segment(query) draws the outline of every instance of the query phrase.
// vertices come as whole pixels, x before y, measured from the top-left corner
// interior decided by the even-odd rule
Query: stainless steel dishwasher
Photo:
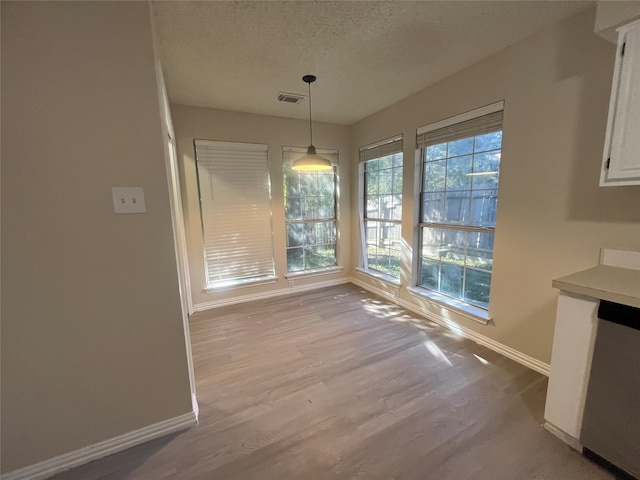
[[[601,300],[598,312],[599,320],[586,399],[580,440],[584,447],[585,455],[617,471],[619,478],[640,478],[640,309]]]

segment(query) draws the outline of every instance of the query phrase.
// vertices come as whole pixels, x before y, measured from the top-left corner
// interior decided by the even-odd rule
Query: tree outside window
[[[403,176],[403,154],[399,152],[364,162],[364,214],[366,254],[367,268],[396,278],[400,278],[401,240],[402,200]]]
[[[336,177],[335,168],[328,171],[311,172],[307,171],[295,171],[291,169],[292,164],[288,162],[283,166],[284,178],[284,192],[287,245],[287,272],[296,272],[332,266],[336,265]]]

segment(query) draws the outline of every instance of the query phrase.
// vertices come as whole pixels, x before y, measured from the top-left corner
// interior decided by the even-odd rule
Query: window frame
[[[285,229],[285,246],[286,278],[292,277],[326,273],[331,271],[340,270],[338,263],[339,235],[339,222],[338,187],[339,183],[338,168],[339,151],[335,149],[317,149],[317,153],[331,160],[333,167],[331,171],[333,183],[333,217],[301,218],[291,219],[287,218],[287,172],[285,166],[292,164],[295,159],[302,156],[306,153],[306,149],[299,147],[290,147],[284,146],[282,150],[283,160],[283,169],[282,174]],[[290,270],[289,261],[289,250],[296,248],[302,248],[304,257],[308,244],[289,246],[289,225],[314,225],[333,222],[334,232],[333,240],[334,262],[329,265],[324,265],[296,270]],[[327,175],[327,171],[293,171],[301,183],[304,177],[309,176]],[[315,244],[314,246],[331,244]],[[304,198],[301,193],[300,198]]]
[[[492,225],[481,225],[471,224],[473,192],[495,190],[497,213],[497,199],[499,192],[499,179],[496,179],[494,187],[474,190],[473,180],[469,181],[469,189],[460,191],[469,195],[469,220],[461,222],[454,222],[446,220],[447,210],[447,176],[449,165],[449,159],[457,159],[465,155],[454,155],[449,156],[449,151],[443,158],[436,160],[427,160],[427,147],[477,137],[488,133],[500,131],[500,148],[476,152],[475,139],[471,152],[466,154],[471,156],[472,175],[476,154],[499,152],[501,160],[502,152],[502,142],[504,101],[496,103],[423,127],[417,131],[417,160],[420,166],[416,170],[419,174],[417,201],[418,205],[416,245],[414,259],[414,287],[410,288],[410,293],[425,296],[439,303],[443,303],[474,319],[486,323],[491,319],[489,315],[491,288],[493,277],[493,267],[489,270],[468,265],[468,242],[469,234],[489,234],[493,235],[491,242],[491,258],[493,262],[495,233],[496,229],[494,218]],[[443,236],[446,231],[462,232],[465,236],[465,249],[459,298],[442,291],[441,286],[435,289],[423,284],[424,239],[427,229],[441,230]],[[437,162],[445,159],[445,185],[442,191],[444,201],[440,211],[442,215],[440,221],[426,221],[424,195],[429,192],[425,187],[427,164]],[[489,275],[489,285],[487,302],[465,300],[465,287],[468,271],[479,271]],[[471,123],[472,128],[478,128],[477,132],[459,134],[447,140],[429,141],[424,137],[434,130],[447,132],[456,129],[465,130],[460,125],[465,122]],[[479,119],[500,112],[500,128],[483,126]],[[448,263],[438,260],[439,273],[443,264]],[[450,265],[457,265],[453,261]],[[436,132],[433,137],[439,136]]]
[[[393,188],[389,195],[399,195],[401,211],[399,219],[368,217],[369,192],[368,185],[367,166],[373,162],[395,155],[400,155],[400,165],[394,165],[393,161],[389,171],[400,171],[400,177],[404,182],[404,166],[403,135],[396,135],[390,138],[360,148],[360,163],[361,189],[359,197],[360,201],[361,239],[361,267],[359,271],[396,285],[400,284],[402,253],[401,246],[393,250],[398,252],[398,275],[373,267],[369,264],[368,245],[368,222],[375,223],[378,229],[384,224],[389,224],[398,229],[398,241],[402,242],[402,212],[403,190],[397,193],[393,193]]]
[[[195,166],[198,191],[204,273],[204,283],[203,292],[210,293],[230,289],[276,282],[273,236],[272,203],[268,145],[255,143],[194,139]],[[265,195],[260,201],[261,208],[269,213],[268,218],[260,215],[259,219],[269,224],[268,232],[265,236],[265,251],[256,257],[266,266],[260,269],[260,274],[229,277],[219,274],[217,280],[213,280],[212,269],[222,270],[241,270],[246,263],[231,265],[218,261],[219,258],[228,258],[223,254],[215,254],[217,248],[224,249],[224,241],[212,242],[207,240],[207,234],[218,236],[215,225],[220,223],[204,217],[220,214],[209,210],[205,212],[203,195],[209,191],[213,196],[215,180],[212,174],[217,161],[220,168],[220,175],[226,174],[238,178],[244,177],[241,172],[228,170],[229,165],[236,164],[242,155],[246,155],[247,162],[260,162],[261,169],[258,173],[261,179],[251,183]],[[209,171],[209,185],[204,189],[201,169]],[[248,245],[257,245],[251,232],[252,241]],[[249,191],[249,188],[236,188],[240,191]],[[270,255],[265,253],[270,246]],[[228,185],[226,181],[220,184]],[[243,258],[248,257],[244,253]]]

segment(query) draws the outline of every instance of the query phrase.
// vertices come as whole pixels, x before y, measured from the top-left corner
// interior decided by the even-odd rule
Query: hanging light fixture
[[[313,144],[311,110],[311,84],[316,80],[316,76],[312,75],[306,75],[301,79],[309,85],[309,117],[310,139],[310,144],[305,155],[299,159],[295,160],[292,167],[293,170],[304,171],[311,171],[328,170],[332,168],[331,162],[327,159],[317,154]]]

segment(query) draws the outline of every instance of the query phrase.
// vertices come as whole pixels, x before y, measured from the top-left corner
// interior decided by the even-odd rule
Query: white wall
[[[439,314],[469,329],[545,363],[550,359],[558,292],[551,287],[551,279],[597,264],[600,247],[640,249],[640,187],[599,188],[598,183],[615,51],[615,47],[593,33],[594,13],[593,9],[553,26],[412,96],[353,125],[350,130],[351,151],[354,160],[359,147],[401,132],[404,136],[404,167],[403,240],[411,246],[414,229],[413,207],[417,208],[414,184],[416,180],[415,157],[416,128],[501,100],[505,100],[502,157],[490,309],[494,321],[486,326],[452,312],[418,300],[406,291],[411,284],[411,254],[403,257],[403,284],[399,291],[399,298],[426,311]],[[352,164],[352,245],[354,262],[359,246],[357,164]],[[379,284],[354,271],[356,278],[375,286]]]

